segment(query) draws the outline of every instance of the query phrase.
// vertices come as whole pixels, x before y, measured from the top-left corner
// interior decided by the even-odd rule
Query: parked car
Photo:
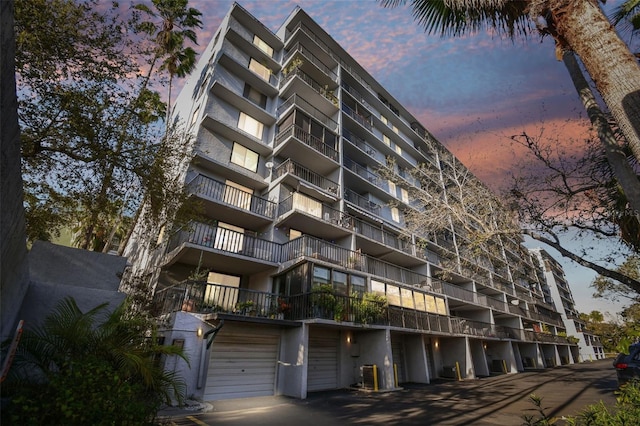
[[[613,364],[616,369],[618,382],[619,386],[620,386],[634,379],[640,380],[640,342],[630,345],[628,355],[623,354],[619,354],[616,358]]]

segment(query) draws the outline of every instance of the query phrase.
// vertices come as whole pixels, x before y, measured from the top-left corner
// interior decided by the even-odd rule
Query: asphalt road
[[[225,425],[321,426],[364,425],[491,425],[514,426],[523,424],[523,414],[535,414],[535,408],[528,396],[535,394],[543,398],[542,405],[547,415],[558,417],[577,414],[586,406],[600,401],[612,406],[615,402],[616,376],[610,359],[509,375],[505,375],[460,382],[441,382],[429,385],[406,384],[402,390],[383,393],[368,393],[349,390],[313,393],[305,400],[282,397],[267,397],[217,401],[212,403],[213,409],[206,413],[185,413],[171,418],[169,424],[184,426]]]

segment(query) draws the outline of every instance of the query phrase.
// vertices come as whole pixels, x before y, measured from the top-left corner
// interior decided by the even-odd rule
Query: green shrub
[[[96,321],[99,314],[105,313],[106,303],[86,313],[81,312],[73,299],[66,299],[48,316],[40,327],[24,331],[8,379],[2,383],[2,395],[9,400],[2,412],[2,423],[20,425],[137,425],[152,424],[157,411],[163,403],[183,400],[184,384],[171,373],[165,372],[159,360],[162,355],[176,355],[185,358],[181,349],[157,344],[153,324],[141,317],[127,313],[126,304],[120,306],[100,323]]]
[[[602,402],[585,407],[577,416],[563,418],[567,425],[576,426],[628,426],[640,424],[640,381],[637,380],[623,385],[617,393],[616,402],[615,407],[608,407]],[[531,426],[546,426],[555,424],[558,420],[556,417],[548,417],[545,413],[542,407],[542,398],[532,394],[530,397],[531,402],[536,406],[537,415],[523,415],[524,425]]]

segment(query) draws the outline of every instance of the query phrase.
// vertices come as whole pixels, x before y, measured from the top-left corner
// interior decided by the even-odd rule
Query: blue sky
[[[528,40],[504,40],[486,33],[454,39],[427,35],[414,21],[408,8],[384,9],[374,0],[246,0],[239,3],[274,32],[298,5],[323,27],[327,32],[477,176],[492,188],[500,188],[507,180],[521,152],[510,144],[509,136],[527,131],[537,134],[542,126],[547,132],[565,135],[568,144],[571,136],[582,134],[586,125],[583,110],[564,65],[555,59],[553,40],[533,37]],[[596,309],[613,313],[619,310],[620,304],[593,299],[588,285],[596,275],[591,271],[570,263],[558,256],[571,286],[578,309],[584,313]],[[203,28],[198,33],[198,52],[206,46],[233,3],[229,0],[190,0],[189,5],[202,11]],[[608,0],[608,8],[619,4],[622,0]],[[581,241],[570,241],[571,246]]]

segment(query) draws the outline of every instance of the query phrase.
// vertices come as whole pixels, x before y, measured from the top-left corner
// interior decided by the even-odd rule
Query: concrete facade
[[[0,312],[0,339],[3,341],[13,335],[18,321],[18,311],[28,287],[28,271],[21,169],[20,142],[17,109],[15,70],[15,45],[13,0],[0,1],[0,121],[0,145],[1,149],[0,166]]]
[[[408,191],[426,191],[406,171],[421,163],[438,172],[440,188],[446,193],[455,173],[468,172],[401,104],[299,7],[292,12],[277,32],[272,32],[236,2],[226,15],[175,103],[175,120],[185,123],[187,133],[194,138],[192,161],[176,165],[175,174],[184,178],[186,188],[202,203],[206,219],[181,229],[169,229],[165,223],[135,234],[124,253],[134,254],[138,247],[150,248],[143,261],[132,260],[133,267],[148,277],[167,343],[179,341],[193,357],[190,367],[170,360],[167,365],[188,379],[189,396],[206,400],[280,394],[304,399],[310,392],[354,386],[393,390],[409,382],[428,384],[435,379],[462,380],[577,362],[574,347],[561,335],[566,329],[551,299],[546,299],[541,286],[542,272],[518,238],[496,237],[495,247],[469,268],[459,240],[465,238],[461,229],[408,231],[403,212],[417,208]],[[377,173],[390,156],[395,161],[391,171],[402,181],[392,182]],[[204,334],[225,321],[208,350]],[[195,272],[208,272],[206,280],[194,281],[189,278]]]
[[[544,280],[542,284],[547,286],[547,291],[560,311],[565,328],[566,335],[578,338],[579,358],[580,361],[591,361],[604,358],[605,354],[600,338],[586,328],[586,323],[579,318],[579,314],[576,309],[572,294],[562,266],[543,249],[532,249],[531,251],[538,260],[544,272]],[[567,353],[562,356],[569,356]]]

